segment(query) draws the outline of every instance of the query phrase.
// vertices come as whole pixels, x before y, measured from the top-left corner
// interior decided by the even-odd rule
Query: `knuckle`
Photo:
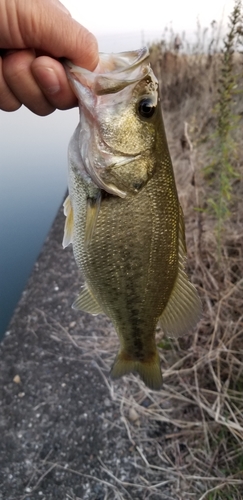
[[[30,51],[25,50],[27,51],[20,50],[22,51],[17,51],[10,54],[3,58],[3,73],[6,79],[6,80],[18,78],[21,73],[26,72],[26,71],[29,67],[33,58],[31,55]]]
[[[8,86],[5,80],[3,72],[3,62],[1,58],[0,59],[0,109],[8,112],[15,111],[21,107],[21,103],[19,101],[12,92],[10,88]]]

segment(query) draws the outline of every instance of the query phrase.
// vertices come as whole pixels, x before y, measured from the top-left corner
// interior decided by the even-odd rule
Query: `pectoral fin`
[[[71,308],[81,310],[87,312],[93,315],[98,315],[96,314],[104,313],[103,312],[99,304],[87,286],[85,285],[80,294],[73,304]]]
[[[66,217],[64,231],[64,235],[62,244],[64,248],[73,242],[73,227],[74,223],[73,218],[73,212],[71,204],[70,198],[68,195],[63,205],[64,207],[64,214]]]
[[[86,218],[86,222],[85,233],[84,243],[86,247],[88,246],[91,240],[95,230],[96,225],[100,207],[101,199],[101,193],[99,192],[96,198],[87,198]]]
[[[195,327],[202,314],[202,307],[200,299],[194,286],[189,281],[184,269],[184,264],[186,253],[186,248],[184,226],[183,214],[181,209],[179,227],[179,254],[178,273],[176,281],[168,302],[159,320],[159,322],[164,332],[171,337],[181,337]]]

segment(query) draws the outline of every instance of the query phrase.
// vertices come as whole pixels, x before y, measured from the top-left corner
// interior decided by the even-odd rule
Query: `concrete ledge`
[[[23,499],[27,500],[44,499],[100,499],[107,498],[104,493],[107,487],[103,481],[109,482],[109,478],[102,468],[100,459],[116,472],[118,463],[126,472],[125,477],[132,476],[133,468],[128,462],[130,444],[126,437],[125,429],[108,425],[107,421],[116,421],[119,416],[117,406],[110,399],[108,390],[99,372],[92,362],[84,361],[80,352],[70,340],[58,341],[62,328],[70,330],[75,323],[71,304],[80,287],[81,280],[70,248],[63,250],[61,245],[63,233],[64,219],[61,208],[58,214],[11,321],[8,334],[0,346],[0,372],[1,376],[0,389],[0,500]],[[83,327],[82,335],[87,335],[97,324],[97,320],[91,316],[80,313]]]

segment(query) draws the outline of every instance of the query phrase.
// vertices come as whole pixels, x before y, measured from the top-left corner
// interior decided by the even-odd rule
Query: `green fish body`
[[[101,72],[91,73],[69,65],[67,71],[72,87],[80,100],[80,122],[71,140],[69,148],[69,194],[64,207],[66,217],[64,246],[72,242],[76,261],[85,278],[85,286],[73,306],[92,314],[105,313],[113,322],[120,340],[120,349],[111,371],[111,377],[116,378],[130,372],[137,372],[148,387],[157,390],[161,388],[162,378],[155,336],[156,327],[159,322],[164,332],[170,336],[181,336],[195,326],[201,314],[201,304],[196,291],[184,272],[184,263],[186,254],[183,215],[179,204],[172,166],[166,139],[158,95],[158,83],[147,61],[147,50],[101,57]]]

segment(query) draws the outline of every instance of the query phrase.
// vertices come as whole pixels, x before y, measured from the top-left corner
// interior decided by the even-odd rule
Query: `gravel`
[[[63,250],[61,244],[63,232],[64,216],[60,210],[13,316],[5,337],[0,347],[0,398],[0,500],[72,499],[77,500],[146,498],[137,491],[132,496],[118,481],[133,481],[134,474],[133,453],[119,410],[119,405],[112,400],[105,380],[94,360],[85,358],[85,353],[75,343],[70,335],[75,329],[85,336],[99,330],[100,322],[108,320],[73,311],[71,305],[80,287],[81,280],[70,248]],[[159,497],[151,495],[154,500]]]

